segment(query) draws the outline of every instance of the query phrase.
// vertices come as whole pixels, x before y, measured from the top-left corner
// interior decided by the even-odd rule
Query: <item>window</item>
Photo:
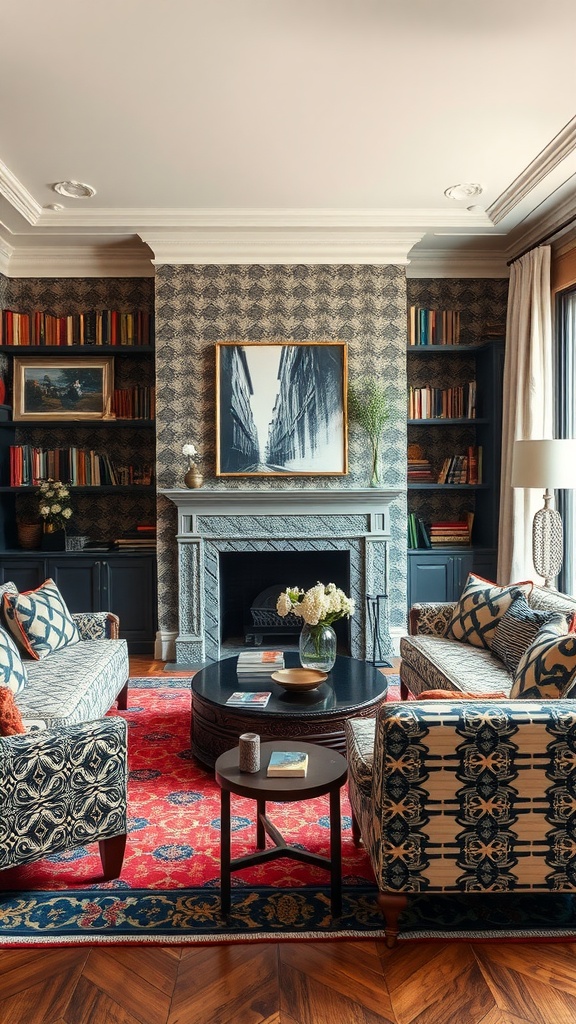
[[[576,286],[556,294],[556,335],[557,339],[556,356],[557,401],[556,420],[557,436],[563,438],[576,438]],[[564,562],[558,585],[559,589],[566,593],[574,594],[576,585],[576,512],[575,491],[567,490],[559,493],[558,506],[564,525]]]

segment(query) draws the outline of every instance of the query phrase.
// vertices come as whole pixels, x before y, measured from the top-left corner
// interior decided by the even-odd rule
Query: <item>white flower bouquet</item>
[[[276,606],[278,614],[283,617],[291,612],[302,618],[304,622],[311,626],[322,625],[330,625],[341,618],[350,616],[354,613],[355,605],[354,600],[350,598],[332,582],[326,585],[320,582],[307,591],[294,587],[290,587],[280,594]]]
[[[195,463],[199,463],[203,460],[194,443],[185,443],[182,449],[182,453],[188,458],[188,468],[191,469]]]
[[[36,493],[39,503],[38,510],[41,518],[54,529],[63,529],[72,516],[72,509],[70,499],[70,492],[68,486],[57,480],[49,479],[41,482]]]

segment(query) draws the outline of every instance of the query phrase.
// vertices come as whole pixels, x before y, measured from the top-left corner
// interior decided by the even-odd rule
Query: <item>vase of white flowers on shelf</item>
[[[328,672],[333,668],[336,659],[337,639],[332,624],[343,617],[350,617],[354,612],[354,601],[333,583],[325,585],[319,582],[307,591],[290,586],[279,596],[276,608],[282,618],[291,612],[303,619],[303,626],[299,641],[300,660],[302,667]]]
[[[188,466],[187,471],[184,477],[184,482],[187,487],[192,488],[198,488],[202,486],[204,479],[199,467],[199,463],[203,460],[194,443],[185,443],[182,449],[182,453],[188,458]]]
[[[45,550],[64,550],[66,545],[66,533],[65,528],[72,516],[72,511],[69,487],[58,480],[48,479],[41,482],[36,493],[38,500],[38,509],[39,515],[43,522],[43,533],[40,546]]]

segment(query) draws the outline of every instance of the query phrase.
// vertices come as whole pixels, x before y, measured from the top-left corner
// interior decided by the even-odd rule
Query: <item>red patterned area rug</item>
[[[331,917],[327,871],[283,858],[233,875],[232,911],[228,922],[220,914],[219,877],[220,812],[219,791],[211,772],[197,765],[190,753],[190,679],[166,676],[131,680],[128,712],[120,712],[129,722],[129,834],[122,878],[103,884],[97,847],[82,848],[24,867],[2,872],[0,899],[0,947],[91,944],[190,943],[384,937],[373,877],[366,852],[353,846],[347,792],[342,791],[343,914],[336,922]],[[576,935],[576,905],[572,896],[511,895],[481,900],[439,896],[415,896],[404,916],[401,940],[528,939],[571,941]],[[327,797],[308,802],[270,805],[270,818],[291,842],[326,856],[330,853]],[[255,836],[254,802],[232,796],[233,857],[252,850]],[[398,677],[390,677],[388,699],[399,699]]]

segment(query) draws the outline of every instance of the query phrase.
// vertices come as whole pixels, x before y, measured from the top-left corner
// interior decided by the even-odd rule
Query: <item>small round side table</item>
[[[330,870],[332,918],[339,918],[342,912],[340,791],[347,779],[347,763],[344,757],[336,751],[316,744],[279,740],[261,744],[261,767],[257,773],[240,772],[238,747],[221,754],[215,765],[215,778],[221,789],[221,909],[224,917],[229,917],[231,906],[231,873],[267,861],[287,857]],[[329,793],[330,811],[330,858],[288,844],[266,815],[266,802],[293,802],[311,799]],[[230,793],[257,800],[256,852],[231,859]],[[267,767],[272,751],[300,751],[308,753],[307,777],[267,777]],[[272,839],[274,846],[266,848],[266,834]]]

